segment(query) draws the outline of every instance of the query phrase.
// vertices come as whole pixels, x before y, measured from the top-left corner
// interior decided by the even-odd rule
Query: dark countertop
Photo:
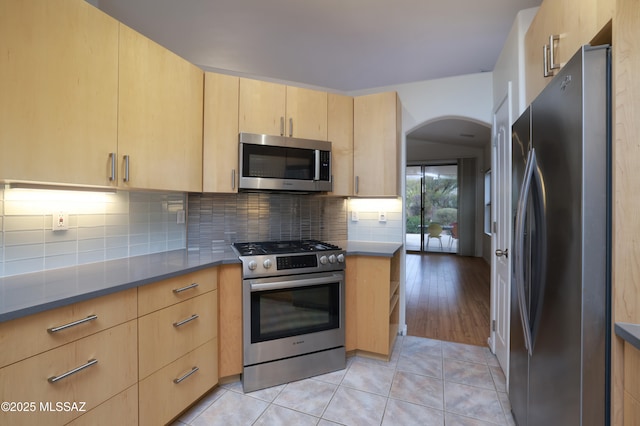
[[[224,264],[241,263],[236,255],[230,247],[227,251],[211,252],[180,250],[96,263],[0,278],[0,323],[78,302],[151,283],[199,270]],[[333,242],[344,248],[348,255],[362,255],[391,257],[403,245],[399,243],[382,243],[351,241]]]
[[[633,345],[636,349],[640,350],[640,324],[625,323],[619,322],[615,322],[614,328],[616,335],[622,338],[627,342]]]
[[[340,246],[346,249],[347,255],[362,255],[369,256],[392,257],[398,249],[402,248],[402,243],[385,243],[377,242],[355,241],[348,241]]]
[[[6,321],[120,291],[206,268],[231,263],[239,263],[237,256],[230,248],[228,251],[217,253],[204,253],[179,250],[82,265],[0,278],[0,322]]]

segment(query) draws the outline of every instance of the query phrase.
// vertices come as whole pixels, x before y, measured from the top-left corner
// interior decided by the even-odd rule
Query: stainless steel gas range
[[[243,264],[243,389],[248,392],[345,368],[346,358],[345,349],[344,306],[344,251],[337,246],[314,240],[234,243],[233,247]]]

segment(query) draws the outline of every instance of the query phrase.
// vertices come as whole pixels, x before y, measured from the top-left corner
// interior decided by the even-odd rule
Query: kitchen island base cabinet
[[[396,251],[393,257],[365,256],[347,256],[346,323],[346,347],[348,351],[375,358],[390,359],[393,348],[399,328],[399,299],[400,271],[399,266],[400,252]]]

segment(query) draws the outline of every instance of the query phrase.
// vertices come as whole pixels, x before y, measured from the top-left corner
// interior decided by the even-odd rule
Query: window
[[[491,170],[485,171],[484,180],[484,230],[485,234],[491,234],[491,206],[492,202],[491,197],[492,197],[491,184]]]

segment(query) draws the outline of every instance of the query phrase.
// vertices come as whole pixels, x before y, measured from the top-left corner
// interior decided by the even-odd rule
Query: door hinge
[[[496,330],[496,320],[492,320],[492,331],[495,332]]]

